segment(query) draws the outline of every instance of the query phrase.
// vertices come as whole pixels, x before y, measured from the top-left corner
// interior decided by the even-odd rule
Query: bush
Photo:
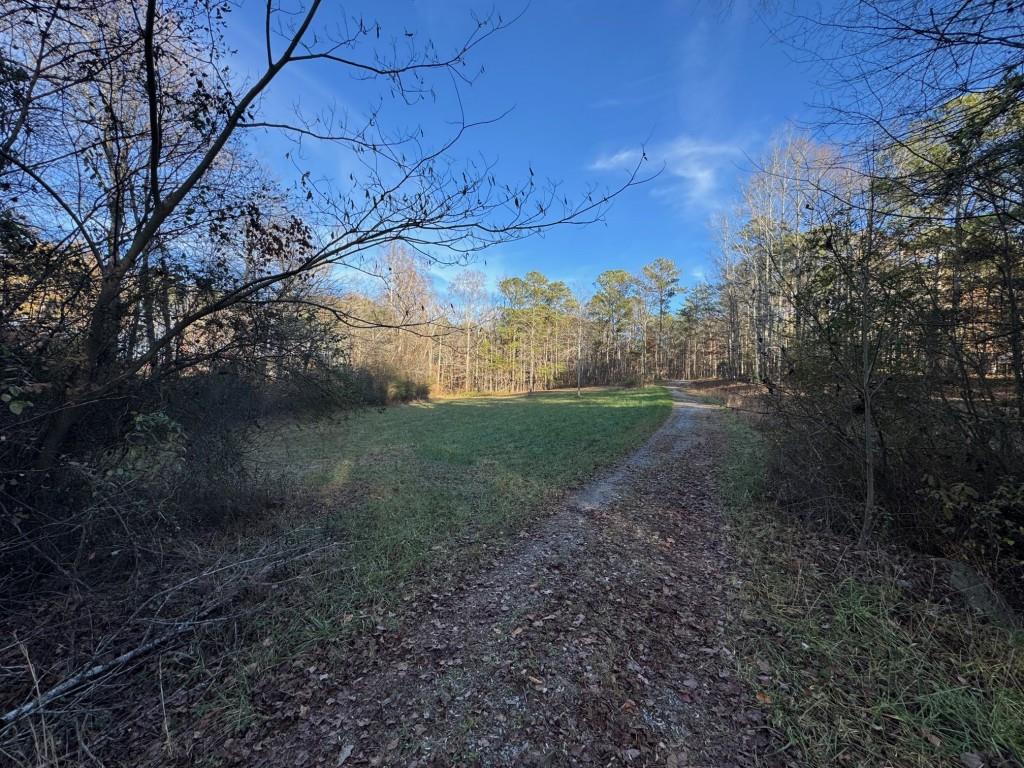
[[[795,522],[762,497],[767,467],[764,435],[739,416],[727,419],[727,449],[718,480],[735,532],[733,541],[747,566],[740,595],[749,631],[737,631],[740,666],[785,746],[782,751],[787,765],[1017,765],[1024,748],[1024,633],[984,612],[957,582],[951,561],[916,556],[901,547],[852,549],[848,540]],[[957,507],[954,518],[962,513],[958,500],[972,496],[962,488],[954,495],[936,495]]]
[[[996,582],[1011,603],[1024,606],[1024,478],[1016,468],[1024,466],[1023,447],[1011,430],[966,424],[967,414],[933,396],[924,388],[907,395],[908,384],[888,382],[877,391],[873,420],[877,436],[874,473],[876,506],[873,532],[877,539],[894,541],[924,553],[968,562]],[[854,392],[798,391],[766,398],[768,414],[762,422],[768,443],[769,474],[773,498],[796,516],[844,534],[858,532],[865,496],[863,408]],[[982,417],[987,406],[979,403],[974,406]]]
[[[0,518],[0,579],[15,593],[32,590],[39,579],[55,577],[76,579],[89,555],[101,542],[109,549],[165,549],[179,532],[250,521],[272,506],[280,505],[294,489],[288,479],[260,477],[253,456],[252,430],[271,418],[334,413],[355,408],[407,402],[429,397],[428,385],[407,378],[345,366],[280,374],[271,379],[241,367],[229,365],[140,387],[96,405],[84,416],[69,449],[46,471],[34,469],[35,449],[45,420],[31,417],[34,412],[58,409],[33,383],[32,373],[7,354],[2,360],[0,394],[9,395],[0,411],[0,485],[4,513]]]
[[[415,382],[411,380],[403,378],[399,378],[391,381],[387,384],[386,393],[386,403],[403,403],[426,398],[429,396],[429,386],[425,384]]]

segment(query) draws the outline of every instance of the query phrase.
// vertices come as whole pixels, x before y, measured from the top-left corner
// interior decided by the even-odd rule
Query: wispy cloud
[[[626,169],[631,170],[642,157],[642,150],[638,149],[625,149],[612,154],[604,155],[597,157],[589,166],[589,170],[604,171],[620,169]]]
[[[627,148],[599,156],[588,166],[592,171],[632,170],[645,152],[651,169],[664,168],[664,175],[653,189],[654,194],[688,211],[697,211],[703,214],[723,206],[732,190],[728,188],[745,156],[745,144],[738,142],[707,142],[684,134],[672,140],[646,148]]]

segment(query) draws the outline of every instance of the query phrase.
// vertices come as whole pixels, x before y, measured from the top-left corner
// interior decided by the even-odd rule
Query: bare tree
[[[402,242],[434,260],[446,252],[460,258],[498,242],[528,236],[552,226],[596,220],[614,193],[637,182],[635,173],[617,190],[601,194],[591,190],[571,204],[554,183],[540,184],[533,175],[513,186],[498,182],[490,165],[456,163],[451,153],[465,133],[480,125],[463,117],[448,136],[431,139],[419,132],[388,133],[379,105],[361,122],[326,109],[315,118],[280,119],[265,112],[261,99],[286,69],[317,64],[337,67],[338,75],[378,83],[401,105],[415,107],[438,81],[458,88],[473,81],[466,67],[470,54],[506,24],[498,15],[477,19],[462,44],[445,54],[413,35],[390,36],[376,23],[354,18],[337,28],[322,21],[321,0],[310,0],[291,10],[268,2],[264,14],[264,66],[252,83],[242,84],[226,69],[223,33],[229,15],[222,3],[150,0],[144,4],[58,4],[52,7],[23,0],[12,0],[2,38],[4,91],[13,94],[0,116],[0,179],[13,201],[6,214],[26,223],[41,242],[53,244],[58,267],[79,259],[85,284],[73,301],[72,349],[64,350],[65,365],[52,390],[55,405],[39,440],[37,465],[50,466],[88,405],[130,387],[142,373],[194,364],[169,353],[184,337],[238,303],[267,300],[303,275],[341,264],[383,244]],[[353,154],[363,170],[341,185],[298,166],[296,190],[285,195],[255,169],[243,136],[251,130],[272,130],[304,142],[317,141]],[[170,302],[166,296],[175,282],[190,289],[188,302]],[[141,329],[126,346],[123,338],[132,324]]]

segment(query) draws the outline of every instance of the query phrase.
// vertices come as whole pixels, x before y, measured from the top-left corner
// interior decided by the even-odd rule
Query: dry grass
[[[1024,632],[973,614],[948,585],[944,571],[933,561],[883,549],[857,553],[846,540],[812,532],[786,521],[760,501],[763,460],[759,437],[746,422],[729,418],[730,458],[722,472],[722,488],[732,510],[737,543],[751,567],[745,590],[746,619],[758,629],[743,640],[746,673],[768,702],[787,757],[801,765],[849,765],[854,766],[1019,765],[1024,757]]]

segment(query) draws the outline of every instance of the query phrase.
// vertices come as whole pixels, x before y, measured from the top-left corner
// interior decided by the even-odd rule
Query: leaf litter
[[[400,610],[354,635],[343,650],[324,648],[261,682],[255,693],[256,723],[235,739],[206,745],[218,763],[253,766],[593,766],[729,766],[774,765],[774,740],[764,717],[765,695],[741,681],[730,641],[742,620],[737,592],[742,570],[730,549],[712,475],[724,444],[715,410],[674,389],[674,412],[644,446],[608,473],[568,496],[559,506],[501,547],[490,546],[491,559],[465,572],[433,574],[403,599]]]

